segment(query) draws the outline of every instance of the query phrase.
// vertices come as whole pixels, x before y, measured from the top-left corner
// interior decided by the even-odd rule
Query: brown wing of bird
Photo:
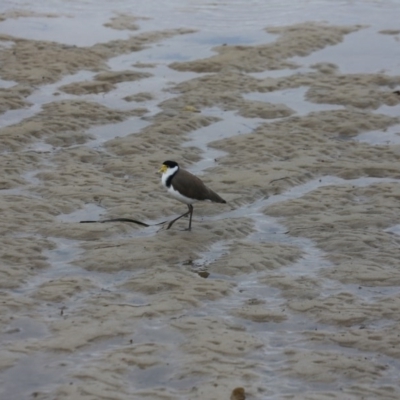
[[[222,203],[226,203],[226,201],[220,197],[220,196],[205,185],[202,180],[187,171],[180,169],[176,175],[172,178],[172,184],[176,190],[187,197],[195,199],[200,201],[205,200],[209,200],[213,202]]]

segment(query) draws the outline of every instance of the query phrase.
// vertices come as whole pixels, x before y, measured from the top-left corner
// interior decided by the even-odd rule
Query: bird
[[[191,227],[193,211],[193,206],[192,204],[198,201],[204,201],[209,200],[218,203],[225,203],[227,202],[216,193],[205,185],[201,179],[187,171],[179,167],[177,162],[168,160],[163,163],[159,171],[161,174],[161,183],[174,198],[188,206],[188,211],[175,219],[169,223],[166,229],[170,229],[174,222],[185,216],[189,215],[189,225],[187,230],[191,232]]]

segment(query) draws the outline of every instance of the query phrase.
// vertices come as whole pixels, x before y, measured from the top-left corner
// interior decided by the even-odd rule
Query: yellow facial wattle
[[[159,173],[163,173],[162,174],[166,172],[168,170],[168,166],[167,166],[164,164],[163,164],[159,171]]]

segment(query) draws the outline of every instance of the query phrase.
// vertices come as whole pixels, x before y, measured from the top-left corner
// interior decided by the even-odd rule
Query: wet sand
[[[400,127],[400,76],[384,70],[345,72],[322,52],[340,48],[354,35],[372,31],[366,24],[309,22],[264,27],[271,40],[252,44],[218,44],[209,56],[191,57],[184,53],[189,40],[194,47],[200,31],[182,25],[172,29],[149,29],[151,16],[112,12],[102,26],[110,31],[110,40],[79,46],[53,41],[50,30],[47,41],[0,33],[0,113],[0,160],[2,172],[0,184],[2,262],[0,268],[0,398],[43,399],[230,399],[240,399],[245,389],[246,399],[398,399],[400,362],[400,275],[399,271]],[[196,204],[192,232],[183,231],[188,220],[180,220],[168,231],[155,225],[185,212],[185,206],[166,196],[156,172],[165,159],[176,159],[227,200],[227,204]],[[14,10],[0,14],[0,21],[75,18],[67,13]],[[128,223],[78,224],[82,220],[117,218],[134,218],[155,226],[145,228]],[[377,41],[399,43],[399,31],[390,26],[373,30]]]

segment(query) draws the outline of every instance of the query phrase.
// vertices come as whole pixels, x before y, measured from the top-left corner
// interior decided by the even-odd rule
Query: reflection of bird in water
[[[170,228],[174,222],[183,217],[189,215],[189,223],[188,230],[191,231],[191,226],[193,210],[192,204],[198,201],[203,201],[208,200],[219,203],[227,203],[220,196],[205,185],[199,178],[180,168],[178,164],[174,161],[165,161],[159,171],[162,173],[161,180],[163,185],[172,196],[188,206],[189,211],[170,222],[166,229]]]
[[[246,396],[245,397],[245,392],[244,388],[240,387],[233,389],[230,399],[231,400],[245,400]]]

